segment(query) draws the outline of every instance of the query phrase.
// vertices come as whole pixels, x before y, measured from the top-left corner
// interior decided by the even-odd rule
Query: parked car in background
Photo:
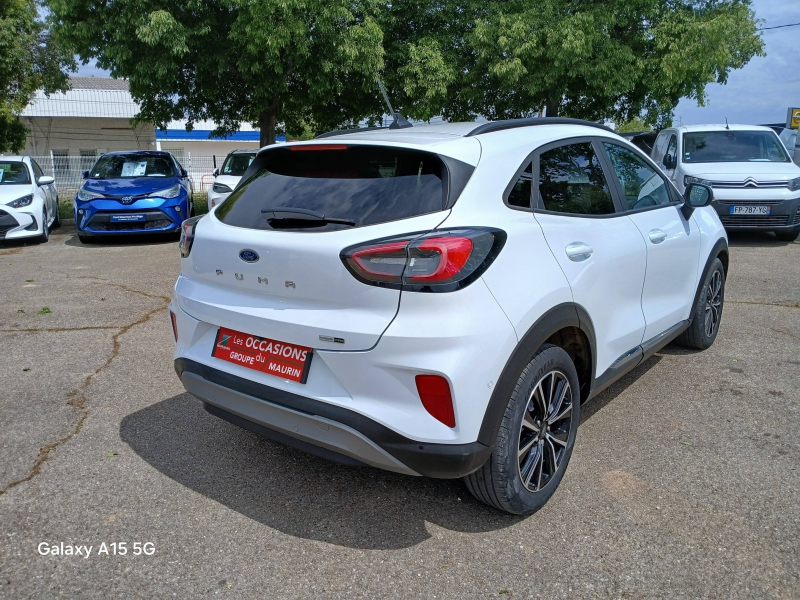
[[[209,211],[228,197],[239,182],[242,176],[255,158],[257,151],[249,150],[235,150],[227,155],[221,168],[214,171],[215,180],[211,188],[209,188],[207,197]]]
[[[41,242],[48,242],[50,230],[59,227],[61,223],[59,214],[57,190],[53,178],[45,175],[39,165],[29,157],[17,156],[0,156],[0,239],[11,239],[34,238]]]
[[[155,151],[126,151],[107,153],[101,156],[90,171],[84,173],[85,182],[76,195],[74,201],[74,213],[79,237],[82,242],[88,242],[93,239],[123,234],[179,233],[181,223],[194,214],[192,182],[186,171],[169,152]]]
[[[800,236],[800,167],[793,163],[777,134],[768,127],[741,125],[697,125],[668,128],[659,133],[651,155],[681,192],[691,183],[703,183],[713,187],[715,199],[714,206],[724,227],[729,230],[762,230],[774,232],[779,240],[794,241]]]
[[[620,133],[621,136],[629,141],[649,156],[652,152],[653,146],[657,137],[657,132],[651,131],[642,132]]]
[[[788,128],[784,128],[779,134],[780,139],[784,144],[790,156],[794,159],[795,155],[795,151],[797,144],[798,130]]]
[[[690,183],[683,198],[648,156],[603,126],[583,121],[541,118],[483,123],[450,123],[368,131],[333,132],[311,141],[262,148],[233,194],[212,212],[182,224],[181,270],[170,306],[175,341],[174,366],[185,388],[203,402],[207,411],[240,426],[326,458],[408,474],[444,478],[464,477],[469,490],[481,501],[511,513],[528,514],[543,506],[555,491],[567,467],[578,430],[581,405],[672,340],[700,350],[712,346],[720,326],[728,261],[727,236],[710,204],[712,189]]]

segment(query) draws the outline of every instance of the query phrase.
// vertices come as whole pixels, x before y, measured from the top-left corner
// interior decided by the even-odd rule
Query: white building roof
[[[97,77],[70,77],[71,89],[64,93],[56,93],[46,96],[43,91],[39,90],[32,101],[20,114],[24,117],[71,117],[134,118],[139,111],[139,106],[131,97],[127,80]]]

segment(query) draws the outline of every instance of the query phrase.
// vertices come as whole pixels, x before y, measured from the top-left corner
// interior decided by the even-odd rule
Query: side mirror
[[[82,176],[83,179],[88,179],[89,177],[89,171],[83,171]]]
[[[213,176],[215,177],[219,176],[219,169],[217,168],[215,168],[213,172]]]
[[[687,185],[684,194],[684,204],[681,209],[684,216],[687,220],[696,208],[704,207],[710,205],[714,199],[711,187],[703,184],[691,183]]]
[[[180,171],[182,179],[188,177],[188,173],[187,173],[186,169],[181,167]]]
[[[53,184],[55,181],[53,177],[47,176],[41,176],[38,180],[38,185],[41,186]]]
[[[662,163],[665,168],[670,170],[676,168],[677,164],[677,159],[673,156],[668,154],[664,156]]]

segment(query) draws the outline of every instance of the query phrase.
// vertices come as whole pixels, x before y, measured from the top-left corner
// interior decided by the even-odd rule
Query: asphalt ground
[[[545,508],[528,518],[510,517],[474,501],[461,482],[407,477],[378,470],[335,465],[269,441],[208,415],[180,385],[172,366],[173,339],[166,307],[180,266],[176,241],[148,240],[82,246],[72,228],[63,227],[45,245],[0,245],[0,598],[85,597],[386,598],[799,598],[800,582],[800,244],[783,244],[767,234],[734,237],[722,326],[715,345],[703,354],[669,346],[585,406],[573,458],[562,484]],[[93,546],[90,557],[40,555],[40,543]],[[133,556],[135,543],[150,543],[153,554]],[[127,555],[114,555],[113,542],[126,542]]]

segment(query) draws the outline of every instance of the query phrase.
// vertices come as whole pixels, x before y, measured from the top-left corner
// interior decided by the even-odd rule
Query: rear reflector
[[[443,377],[436,375],[417,375],[415,379],[418,392],[423,405],[429,414],[449,427],[455,427],[455,418],[450,387],[448,381]]]
[[[170,312],[170,316],[175,340],[177,343],[178,337],[176,315],[171,311]]]

